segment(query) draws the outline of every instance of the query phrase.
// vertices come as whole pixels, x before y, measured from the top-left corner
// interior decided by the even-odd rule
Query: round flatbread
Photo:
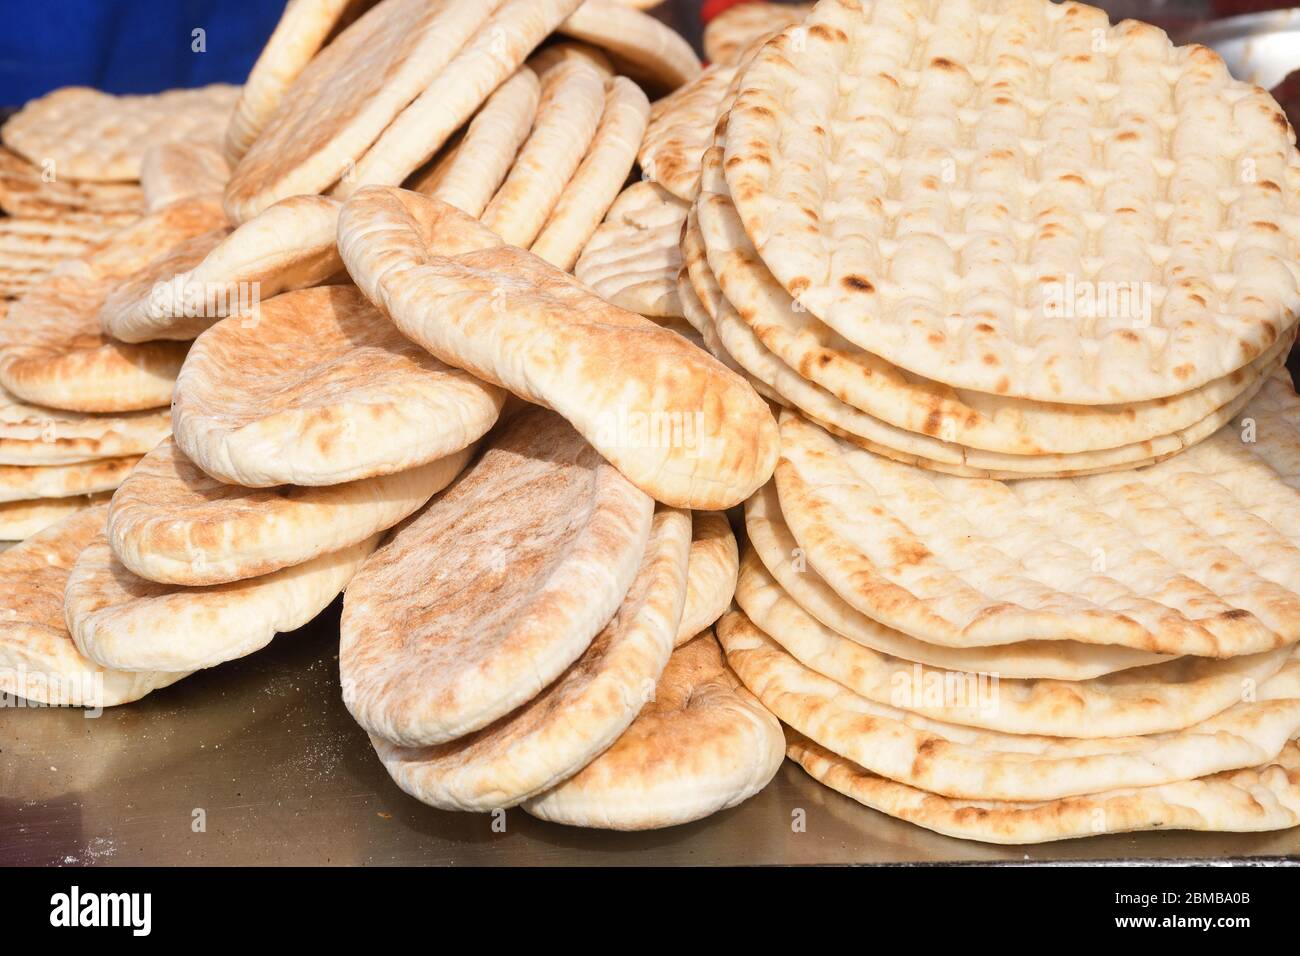
[[[486,726],[533,698],[583,653],[626,596],[649,539],[653,502],[614,470],[557,415],[530,408],[506,423],[479,461],[418,518],[404,526],[364,568],[346,594],[341,626],[340,671],[344,703],[370,734],[409,748],[446,743]]]
[[[705,150],[712,144],[715,125],[727,93],[736,75],[737,66],[715,63],[688,84],[655,103],[638,158],[644,176],[687,204],[694,200],[699,186],[701,162]]]
[[[655,516],[648,544],[635,579],[612,620],[605,626],[578,660],[537,696],[506,717],[477,732],[437,747],[417,749],[397,747],[379,738],[371,738],[383,764],[402,789],[423,802],[444,809],[483,811],[513,806],[570,777],[613,743],[654,695],[655,686],[668,661],[685,597],[691,517],[683,511],[661,509]]]
[[[105,707],[130,702],[184,677],[186,673],[130,672],[106,669],[84,657],[74,645],[64,620],[64,593],[69,574],[79,554],[103,529],[107,508],[105,504],[70,515],[0,555],[0,576],[7,583],[0,601],[0,691],[44,704],[83,707]]]
[[[0,503],[0,541],[10,543],[22,541],[69,516],[107,499],[105,494],[60,498],[52,498]]]
[[[215,585],[260,576],[342,550],[389,529],[420,508],[455,478],[469,460],[471,448],[406,471],[324,487],[281,486],[271,489],[250,489],[221,482],[205,474],[168,439],[142,458],[114,495],[106,530],[115,556],[135,575],[161,583],[192,586]]]
[[[686,602],[673,646],[681,646],[711,626],[729,607],[735,593],[739,562],[737,542],[726,515],[718,512],[695,512],[693,522]]]
[[[264,576],[203,588],[191,588],[155,583],[133,575],[115,558],[102,528],[78,558],[67,581],[64,609],[68,627],[80,653],[104,666],[128,670],[194,671],[248,655],[268,645],[277,633],[292,631],[308,623],[335,599],[378,543],[379,535],[349,547]]]
[[[453,454],[477,441],[496,422],[505,394],[462,371],[446,366],[404,336],[353,287],[331,286],[285,293],[262,304],[256,323],[235,316],[219,322],[196,340],[177,382],[173,419],[177,444],[201,469],[221,480],[250,487],[332,485],[413,468]]]
[[[140,459],[137,455],[119,458],[103,459],[86,462],[41,466],[12,466],[0,465],[0,503],[26,501],[48,498],[64,498],[115,490]]]
[[[662,22],[636,9],[612,0],[586,0],[557,28],[559,33],[605,50],[622,73],[649,85],[672,90],[696,77],[702,69],[699,59],[684,38]]]
[[[144,454],[164,439],[170,431],[170,414],[166,411],[146,411],[111,415],[80,414],[29,404],[0,389],[0,465],[57,465]]]
[[[706,56],[712,63],[731,64],[759,38],[800,22],[813,8],[813,3],[774,3],[763,0],[749,0],[729,7],[708,22],[704,30],[703,43]]]
[[[785,742],[780,723],[744,688],[726,666],[714,635],[708,631],[673,652],[650,701],[617,741],[575,776],[523,805],[527,813],[556,823],[621,830],[645,830],[680,825],[735,806],[762,790],[777,772],[783,760]]]

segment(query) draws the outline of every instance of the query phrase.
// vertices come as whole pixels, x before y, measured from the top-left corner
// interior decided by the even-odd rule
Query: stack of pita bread
[[[639,161],[648,180],[620,199],[602,232],[634,227],[646,248],[644,275],[605,267],[610,240],[594,241],[577,268],[608,295],[689,320],[708,347],[781,410],[781,451],[773,482],[748,501],[737,605],[716,626],[730,666],[787,728],[790,756],[816,779],[873,808],[952,836],[1012,844],[1142,829],[1263,830],[1300,825],[1300,537],[1300,402],[1284,369],[1300,307],[1300,164],[1291,130],[1267,94],[1235,82],[1209,50],[1174,48],[1160,31],[1079,5],[821,2],[803,21],[717,65],[655,107]],[[1049,310],[1055,284],[1084,289],[1128,282],[1148,298],[1141,316],[1070,298]],[[654,233],[669,218],[683,229],[675,256]]]

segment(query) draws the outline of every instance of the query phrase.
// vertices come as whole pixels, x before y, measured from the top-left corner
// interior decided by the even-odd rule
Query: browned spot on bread
[[[1139,138],[1136,132],[1130,130],[1126,130],[1116,135],[1116,140],[1120,142],[1131,142],[1136,140]]]
[[[857,292],[870,294],[875,292],[875,287],[870,281],[863,277],[855,275],[848,275],[843,278],[842,285],[851,292]]]
[[[1139,336],[1131,330],[1124,329],[1119,331],[1119,337],[1125,341],[1133,343],[1141,342]]]
[[[1086,181],[1082,177],[1077,174],[1071,173],[1067,173],[1059,176],[1057,181],[1073,183],[1080,185],[1086,185]]]
[[[974,327],[976,332],[987,334],[995,332],[995,327],[986,322],[979,322]]]
[[[936,57],[931,60],[930,64],[931,68],[946,72],[956,72],[961,69],[958,64],[945,57]]]
[[[922,433],[933,436],[939,433],[942,423],[942,415],[937,407],[932,407],[928,414],[922,427]]]
[[[1251,612],[1247,610],[1239,608],[1236,608],[1223,612],[1219,615],[1222,619],[1229,620],[1240,620],[1252,618]]]
[[[1254,228],[1257,228],[1269,232],[1276,233],[1280,232],[1279,227],[1274,223],[1266,221],[1256,221],[1251,224]]]

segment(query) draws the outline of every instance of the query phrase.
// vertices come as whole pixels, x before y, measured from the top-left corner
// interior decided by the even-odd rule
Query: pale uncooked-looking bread
[[[686,601],[673,646],[680,646],[710,627],[729,607],[735,593],[739,563],[738,545],[726,515],[718,512],[696,512],[693,516],[692,536]]]
[[[533,698],[580,656],[618,608],[634,578],[649,537],[654,503],[610,466],[561,418],[542,409],[527,409],[506,423],[477,463],[414,520],[404,525],[364,567],[346,593],[341,625],[340,674],[344,703],[369,733],[406,747],[442,744],[482,728]]]
[[[94,461],[99,459],[140,455],[157,445],[170,432],[170,414],[165,410],[99,415],[63,411],[26,403],[0,389],[0,465],[52,465]]]
[[[617,741],[575,776],[523,805],[528,813],[556,823],[621,830],[644,830],[678,825],[702,818],[742,802],[764,788],[782,764],[785,742],[780,723],[747,692],[727,667],[712,632],[705,632],[673,652],[651,700]]]
[[[624,190],[608,211],[605,222],[600,225],[585,247],[573,270],[575,276],[603,298],[619,307],[652,318],[681,317],[682,310],[677,291],[677,277],[683,265],[679,239],[690,207],[653,182],[638,182]]]
[[[1223,832],[1256,832],[1300,826],[1300,745],[1293,740],[1267,765],[1153,787],[1118,790],[1037,803],[956,800],[932,794],[871,773],[794,732],[789,732],[788,755],[821,783],[869,807],[948,836],[1000,844],[1023,844],[1144,830],[1189,830]]]
[[[73,644],[63,617],[64,592],[69,573],[79,554],[102,529],[106,514],[106,505],[77,512],[0,554],[0,576],[6,583],[0,602],[0,691],[44,704],[91,707],[113,706],[136,700],[183,677],[185,673],[127,672],[104,668],[84,657]]]
[[[370,186],[351,197],[340,217],[339,250],[360,289],[408,335],[441,359],[560,413],[637,485],[668,505],[718,511],[742,501],[764,482],[777,450],[769,409],[742,380],[682,337],[600,300],[576,280],[523,251],[502,245],[498,237],[454,208],[411,192]]]
[[[403,748],[372,736],[372,741],[387,771],[403,790],[425,803],[445,809],[484,811],[516,805],[573,775],[614,742],[652,697],[672,650],[672,643],[685,598],[691,516],[675,509],[660,509],[655,515],[649,540],[636,576],[613,618],[595,637],[580,658],[535,697],[510,714],[478,732],[432,748]]]
[[[1007,679],[996,673],[979,673],[936,668],[870,650],[832,631],[807,614],[781,589],[751,551],[742,562],[735,599],[750,620],[803,665],[870,700],[951,723],[1008,733],[1087,738],[1143,735],[1178,730],[1214,716],[1253,694],[1257,686],[1281,669],[1293,653],[1289,647],[1223,660],[1187,657],[1085,681]]]
[[[615,201],[635,162],[635,154],[645,130],[650,104],[641,88],[625,77],[614,77],[606,81],[604,110],[589,151],[556,204],[544,228],[529,249],[533,254],[564,271],[572,271],[579,255],[598,227],[603,216]]]
[[[77,559],[68,580],[63,607],[69,630],[81,654],[105,666],[130,671],[194,671],[248,655],[267,645],[277,633],[295,630],[309,622],[335,599],[379,541],[379,535],[341,550],[264,576],[203,588],[189,588],[155,583],[133,575],[115,558],[102,528]]]
[[[1048,800],[1124,787],[1153,786],[1266,763],[1300,732],[1300,659],[1294,659],[1258,689],[1256,699],[1236,705],[1204,721],[1178,731],[1146,736],[1086,739],[1004,734],[946,723],[866,699],[798,663],[738,611],[722,617],[717,631],[732,669],[763,704],[785,723],[856,764],[912,786],[961,799]]]
[[[117,96],[85,87],[64,87],[29,102],[5,123],[0,133],[6,146],[38,165],[49,162],[56,177],[95,181],[139,181],[142,156],[148,147],[161,142],[187,139],[224,128],[240,88],[234,86],[216,84],[194,89],[176,89],[153,95]]]
[[[122,341],[139,342],[163,339],[192,340],[222,317],[237,314],[256,324],[262,303],[286,291],[315,286],[343,271],[335,240],[340,203],[326,197],[303,195],[281,200],[215,242],[195,261],[154,261],[147,273],[121,286],[110,296],[98,315],[105,332]]]
[[[172,418],[179,447],[202,469],[221,480],[251,487],[286,485],[330,485],[412,468],[467,448],[493,426],[505,399],[502,390],[443,364],[405,337],[352,286],[331,286],[285,293],[262,304],[256,323],[234,316],[218,323],[197,339],[178,378]]]
[[[304,193],[321,193],[337,181],[355,175],[354,165],[407,105],[421,93],[492,14],[502,0],[451,0],[433,5],[422,0],[383,0],[351,25],[306,66],[284,94],[279,106],[235,167],[225,193],[225,207],[232,222],[242,223],[281,199]]]
[[[748,540],[765,567],[802,609],[841,635],[879,653],[932,666],[965,672],[998,674],[1005,679],[1047,679],[1073,681],[1087,680],[1130,668],[1142,667],[1172,658],[1122,646],[1085,644],[1074,641],[1029,640],[1008,644],[964,648],[930,644],[883,625],[849,605],[811,567],[781,514],[774,481],[750,498],[745,507]]]
[[[1122,645],[1163,653],[1226,657],[1292,644],[1300,633],[1299,494],[1294,486],[1300,430],[1300,399],[1283,377],[1273,377],[1242,415],[1245,429],[1225,428],[1208,440],[1158,465],[1136,471],[1071,479],[1009,482],[957,479],[895,462],[843,442],[795,415],[782,415],[782,459],[775,470],[782,513],[813,567],[841,597],[867,615],[929,642],[965,647],[1039,639],[1066,639]]]
[[[161,583],[192,586],[214,585],[260,576],[342,550],[389,529],[420,508],[455,478],[469,460],[471,448],[405,471],[322,487],[281,486],[271,489],[252,489],[220,482],[204,473],[168,439],[142,458],[115,493],[107,524],[108,539],[116,557],[135,575]]]
[[[802,305],[850,341],[900,367],[952,386],[1017,397],[1082,404],[1141,401],[1184,392],[1249,364],[1295,323],[1300,313],[1300,234],[1291,226],[1300,207],[1300,156],[1281,108],[1264,90],[1232,79],[1220,56],[1203,46],[1174,47],[1161,29],[1131,19],[1112,26],[1103,11],[1081,4],[975,2],[956,9],[922,0],[823,0],[804,22],[766,43],[746,72],[727,127],[726,176],[741,219],[767,267]],[[1136,299],[1108,301],[1118,289],[1135,290]]]

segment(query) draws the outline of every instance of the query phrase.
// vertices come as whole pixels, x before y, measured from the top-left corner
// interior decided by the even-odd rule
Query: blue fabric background
[[[242,82],[279,18],[286,0],[0,0],[0,106],[18,106],[27,100],[63,85],[87,85],[118,93],[139,93],[218,82]],[[206,53],[191,52],[193,29],[206,29]]]

